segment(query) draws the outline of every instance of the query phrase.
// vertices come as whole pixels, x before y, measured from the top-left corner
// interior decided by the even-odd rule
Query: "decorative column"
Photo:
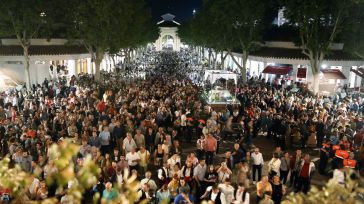
[[[37,84],[38,82],[38,74],[37,65],[36,65],[34,60],[30,60],[29,68],[30,82],[32,84]]]
[[[267,83],[269,80],[269,74],[265,74],[263,73],[263,77]],[[263,71],[267,66],[267,62],[263,62],[258,64],[262,64],[263,65],[262,72],[263,72]]]
[[[351,66],[342,66],[341,72],[343,73],[346,78],[345,80],[340,80],[340,85],[343,86],[346,84],[348,84],[349,86],[350,80],[350,72]]]
[[[253,70],[252,65],[251,59],[250,61],[249,58],[246,64],[247,65],[246,68],[249,69],[249,74],[251,77],[254,72],[255,74],[255,70]],[[256,73],[257,75],[259,74],[257,73]]]
[[[68,60],[67,63],[68,72],[69,74],[67,75],[72,76],[77,74],[76,71],[76,64],[75,60]]]
[[[292,78],[290,79],[294,82],[296,82],[297,78],[297,74],[298,68],[300,65],[296,64],[292,64],[293,69],[292,74]]]
[[[310,89],[313,84],[313,75],[311,65],[308,64],[307,66],[307,70],[306,79],[308,87],[309,87]]]
[[[94,74],[94,72],[92,71],[94,71],[92,67],[94,66],[93,61],[92,63],[91,58],[86,58],[87,62],[87,73],[90,74]]]
[[[360,90],[362,82],[362,77],[360,77],[356,75],[356,78],[355,87],[358,87],[359,91]]]

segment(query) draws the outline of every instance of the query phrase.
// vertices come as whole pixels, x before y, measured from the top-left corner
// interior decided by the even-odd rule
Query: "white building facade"
[[[160,35],[159,37],[154,44],[156,51],[168,50],[175,51],[180,51],[181,47],[181,41],[177,33],[178,29],[179,23],[174,20],[175,16],[169,13],[164,15],[163,14],[162,19],[164,19],[156,24],[159,26],[160,31]]]
[[[83,46],[79,45],[66,45],[68,40],[62,39],[52,39],[48,41],[45,39],[33,39],[29,50],[30,60],[30,80],[31,84],[35,84],[42,83],[45,78],[50,79],[62,76],[71,77],[72,75],[76,75],[80,73],[86,73],[90,74],[94,73],[94,69],[95,65],[92,61],[91,56]],[[2,39],[2,43],[0,46],[0,74],[10,78],[22,84],[25,80],[25,71],[24,67],[25,65],[22,48],[19,44],[16,39]],[[101,64],[101,70],[110,71],[114,69],[113,61],[109,55],[106,54]],[[120,57],[116,57],[116,62],[120,61]],[[52,72],[51,66],[54,68]],[[57,67],[62,69],[57,69]]]
[[[289,81],[306,83],[309,87],[312,85],[313,77],[310,62],[302,53],[301,49],[297,47],[291,42],[266,42],[259,50],[250,54],[247,63],[247,75],[250,76],[262,77],[271,82],[278,77],[291,80]],[[342,87],[346,84],[349,88],[358,89],[363,86],[362,81],[362,77],[356,74],[351,70],[357,70],[364,65],[364,60],[352,56],[342,51],[343,45],[341,44],[336,44],[331,47],[331,55],[327,55],[322,64],[321,70],[322,70],[320,83],[322,87],[328,86],[328,88],[332,88],[333,86]],[[228,55],[224,62],[224,69],[229,69],[234,71],[240,73],[238,66],[233,60],[231,56]],[[290,69],[286,75],[274,74],[274,68],[278,66],[290,67]],[[242,64],[242,55],[239,53],[232,53],[240,65]],[[217,54],[217,61],[221,62],[221,54]],[[205,58],[208,58],[208,52],[205,50]],[[330,72],[330,76],[325,77],[327,71]],[[266,73],[269,66],[270,70]],[[332,72],[336,72],[333,75]]]

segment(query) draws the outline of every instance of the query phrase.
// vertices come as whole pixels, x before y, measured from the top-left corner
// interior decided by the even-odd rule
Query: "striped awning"
[[[322,69],[321,71],[323,74],[325,79],[346,79],[345,75],[338,69]]]
[[[268,65],[263,71],[263,73],[271,74],[284,75],[285,75],[292,71],[293,69],[291,65]]]
[[[360,67],[357,69],[351,69],[350,71],[363,78],[364,76],[364,68]]]

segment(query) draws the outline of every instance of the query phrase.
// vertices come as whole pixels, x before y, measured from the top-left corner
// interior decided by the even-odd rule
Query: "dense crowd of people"
[[[363,99],[359,97],[355,98],[346,93],[333,97],[314,96],[308,93],[290,91],[290,87],[266,84],[262,79],[251,79],[245,84],[239,84],[236,92],[241,105],[237,107],[228,105],[222,110],[215,110],[199,98],[199,87],[186,78],[178,78],[160,70],[158,74],[143,79],[125,80],[116,73],[103,73],[100,81],[96,82],[91,75],[83,74],[75,76],[68,80],[45,80],[44,83],[33,87],[31,91],[9,91],[0,96],[0,149],[2,158],[9,154],[12,164],[20,165],[24,171],[32,173],[37,166],[43,170],[41,175],[34,178],[27,193],[29,200],[42,200],[49,197],[57,197],[61,203],[68,203],[65,193],[58,192],[55,186],[46,184],[45,180],[58,172],[53,162],[48,156],[48,151],[51,144],[55,143],[59,144],[68,139],[81,146],[77,159],[81,160],[90,154],[102,171],[97,184],[83,195],[83,203],[90,203],[97,192],[104,201],[113,201],[119,193],[115,187],[123,183],[123,173],[127,171],[138,176],[140,182],[139,201],[147,199],[149,203],[198,203],[204,200],[213,202],[217,204],[280,203],[287,191],[308,193],[311,179],[317,169],[320,174],[332,176],[337,185],[345,185],[345,168],[360,170],[363,157]],[[263,137],[268,137],[275,141],[276,147],[268,157],[260,152],[259,141]],[[233,141],[233,146],[220,157],[216,156],[223,141]],[[314,163],[307,151],[319,147],[319,163]],[[11,199],[11,193],[0,186],[1,197]],[[168,56],[161,56],[161,62],[170,61],[177,57],[175,54],[171,60]],[[188,153],[182,146],[197,146]],[[163,66],[167,69],[172,65],[168,64]],[[74,164],[76,172],[79,162]]]

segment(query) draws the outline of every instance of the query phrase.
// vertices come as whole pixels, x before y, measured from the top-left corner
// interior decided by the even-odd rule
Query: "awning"
[[[351,69],[350,71],[363,78],[364,78],[364,68],[360,67],[357,69]]]
[[[272,74],[281,75],[285,75],[292,71],[293,69],[291,65],[268,65],[263,71],[263,73]]]
[[[321,71],[323,74],[325,79],[346,79],[345,75],[338,69],[322,69]]]
[[[364,68],[363,67],[359,67],[358,70],[363,73],[364,73]]]
[[[298,68],[297,73],[297,78],[306,78],[307,70],[307,68]]]

